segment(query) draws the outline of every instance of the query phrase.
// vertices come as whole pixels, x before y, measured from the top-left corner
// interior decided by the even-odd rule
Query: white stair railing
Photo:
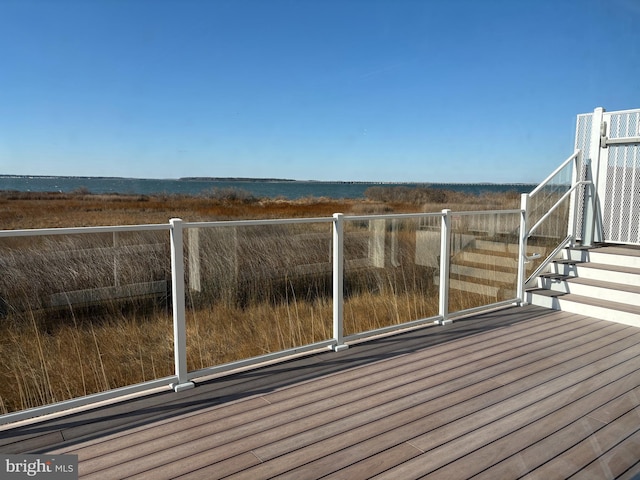
[[[521,209],[523,213],[520,231],[520,244],[518,290],[518,297],[523,304],[526,286],[531,286],[535,280],[553,260],[564,247],[575,243],[577,236],[576,231],[576,223],[578,208],[577,195],[579,187],[592,188],[593,184],[591,180],[579,178],[581,159],[581,150],[577,149],[572,154],[532,191],[521,195]],[[530,276],[526,278],[525,265],[531,261],[540,259],[538,255],[529,256],[527,252],[528,241],[533,235],[553,214],[564,203],[570,198],[568,221],[566,234],[555,232],[561,240],[553,247],[551,251],[538,265]],[[555,183],[566,190],[558,197],[558,192],[552,189],[554,198],[549,194],[545,200],[553,200],[552,205],[544,205],[544,209],[535,209],[538,216],[532,226],[532,199],[535,199],[544,192],[546,187],[551,186]],[[562,174],[570,166],[570,184],[562,180]],[[584,201],[588,202],[592,195],[583,195]]]

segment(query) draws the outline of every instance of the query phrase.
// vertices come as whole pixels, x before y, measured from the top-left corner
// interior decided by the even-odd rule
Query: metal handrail
[[[574,184],[547,212],[547,213],[540,218],[533,227],[530,228],[527,233],[527,235],[529,238],[532,234],[557,208],[576,188],[582,185],[588,185],[593,183],[590,181],[581,181]]]
[[[573,240],[573,235],[569,235],[563,240],[559,244],[552,252],[536,269],[525,281],[525,285],[528,285],[548,266],[562,249],[566,247],[567,244]]]
[[[530,197],[534,196],[548,184],[554,177],[572,161],[579,155],[581,149],[576,149],[572,155],[570,156],[544,180],[533,190],[529,194]]]

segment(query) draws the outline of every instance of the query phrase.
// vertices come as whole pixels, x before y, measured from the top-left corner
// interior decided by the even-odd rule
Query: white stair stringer
[[[640,326],[640,250],[626,247],[606,247],[590,250],[582,249],[566,250],[563,255],[564,259],[552,262],[549,267],[549,272],[540,276],[537,281],[539,287],[527,290],[527,302],[556,310],[560,310],[629,325]]]

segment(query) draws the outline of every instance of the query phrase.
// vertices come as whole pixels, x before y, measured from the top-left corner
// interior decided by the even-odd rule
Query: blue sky
[[[210,0],[0,0],[0,174],[173,178],[189,176],[245,177],[406,182],[535,182],[541,180],[572,152],[576,115],[601,106],[609,110],[640,108],[640,0]]]

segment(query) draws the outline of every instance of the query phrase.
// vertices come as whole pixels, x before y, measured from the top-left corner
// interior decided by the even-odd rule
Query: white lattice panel
[[[602,207],[602,222],[604,239],[609,242],[633,244],[640,244],[640,144],[630,144],[628,145],[611,145],[605,149],[606,155],[606,185],[604,198],[600,199]],[[616,139],[640,136],[640,110],[620,112],[612,112],[604,117],[608,124],[607,135],[609,139]]]
[[[640,147],[636,145],[608,146],[606,190],[602,215],[604,237],[607,241],[623,243],[640,243],[639,225],[640,221]]]
[[[575,149],[580,149],[581,153],[578,161],[579,172],[578,176],[579,180],[586,180],[586,160],[591,159],[590,152],[590,144],[593,114],[588,114],[582,114],[577,116],[576,130]],[[585,192],[584,187],[577,189],[576,198],[577,205],[576,214],[576,230],[578,238],[581,238],[581,233],[583,229],[584,203]]]

